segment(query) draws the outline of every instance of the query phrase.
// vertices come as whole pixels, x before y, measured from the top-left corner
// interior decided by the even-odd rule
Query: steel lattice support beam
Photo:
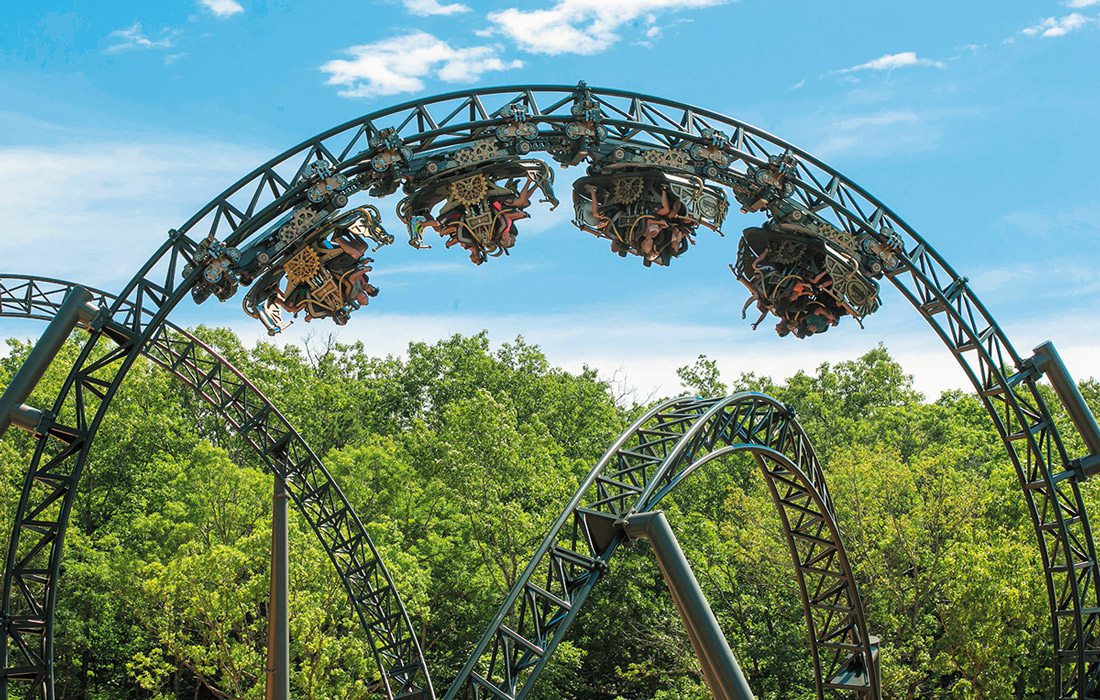
[[[145,355],[196,392],[231,432],[236,432],[274,474],[288,476],[286,490],[320,540],[342,580],[360,624],[376,648],[390,649],[389,656],[379,656],[379,673],[392,675],[388,683],[400,694],[431,693],[429,676],[410,620],[382,560],[355,512],[313,451],[262,392],[246,380],[240,372],[208,346],[182,329],[167,323],[157,341],[146,347]],[[51,319],[74,284],[47,278],[0,275],[0,317]],[[18,631],[23,642],[19,652],[30,656],[43,645],[40,626]],[[113,299],[107,293],[92,290],[98,304],[106,305]]]
[[[506,598],[465,666],[450,688],[445,698],[525,698],[594,587],[607,570],[624,537],[622,530],[606,524],[657,508],[662,499],[693,472],[711,461],[738,451],[755,455],[781,519],[803,602],[819,698],[857,697],[869,700],[880,697],[877,669],[877,640],[869,635],[854,576],[841,540],[821,468],[810,442],[788,408],[769,397],[751,392],[722,399],[681,398],[659,405],[632,425],[613,445],[578,488]]]

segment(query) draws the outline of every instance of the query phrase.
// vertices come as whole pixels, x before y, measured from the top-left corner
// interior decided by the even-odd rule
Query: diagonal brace
[[[700,662],[706,682],[716,700],[755,700],[738,664],[663,512],[658,511],[632,514],[616,522],[631,539],[645,539],[649,541],[684,624],[696,655]]]

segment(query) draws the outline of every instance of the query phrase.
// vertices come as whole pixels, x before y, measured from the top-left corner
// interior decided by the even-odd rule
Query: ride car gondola
[[[331,318],[339,325],[345,324],[351,313],[368,303],[379,291],[369,280],[373,259],[367,256],[372,243],[377,247],[391,243],[394,239],[381,226],[378,210],[372,206],[364,206],[339,214],[333,213],[313,221],[312,214],[293,215],[275,228],[273,234],[261,238],[258,245],[242,251],[241,262],[265,269],[243,300],[243,308],[247,314],[261,321],[271,336],[291,325],[282,312],[296,316],[303,311],[307,322],[319,318]],[[284,241],[293,241],[291,245],[280,247]],[[240,277],[250,281],[246,270]]]
[[[754,301],[762,316],[752,325],[754,329],[771,313],[779,319],[774,329],[781,337],[790,334],[803,338],[825,332],[848,314],[862,325],[862,319],[879,308],[878,283],[861,270],[859,261],[848,251],[803,227],[770,223],[769,227],[745,229],[739,247],[736,264],[731,267],[736,276],[748,289],[751,295],[742,310],[742,318]]]
[[[694,241],[694,235],[700,225],[719,231],[728,207],[727,198],[722,190],[693,175],[669,172],[656,168],[624,167],[582,177],[574,185],[573,197],[576,227],[611,241],[611,250],[624,257],[629,253],[642,257],[644,265],[668,265],[671,259],[684,253]]]
[[[408,228],[411,245],[418,248],[427,247],[423,239],[426,230],[431,229],[447,239],[446,248],[458,245],[467,251],[473,263],[480,265],[488,258],[503,255],[514,246],[518,233],[516,222],[530,216],[527,212],[536,193],[542,193],[542,201],[556,206],[558,202],[552,189],[553,172],[543,161],[508,157],[492,158],[493,151],[487,149],[488,161],[445,170],[417,182],[411,194],[398,204],[398,215]]]

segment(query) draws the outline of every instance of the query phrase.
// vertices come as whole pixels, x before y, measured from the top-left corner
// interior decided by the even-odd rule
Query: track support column
[[[738,664],[663,512],[634,513],[618,522],[630,539],[645,539],[650,542],[667,585],[686,628],[689,638],[702,667],[705,680],[716,700],[755,700]]]
[[[35,433],[46,414],[42,411],[24,404],[78,323],[88,323],[100,312],[99,307],[93,303],[91,293],[83,287],[74,286],[67,294],[55,315],[0,398],[0,437],[12,424]]]
[[[1035,348],[1033,356],[1030,361],[1036,369],[1046,375],[1090,453],[1075,461],[1076,467],[1085,478],[1100,473],[1100,427],[1071,376],[1054,345],[1051,341],[1046,341]]]
[[[266,700],[289,700],[289,624],[288,545],[287,496],[283,479],[276,475],[274,479],[273,499],[270,594],[268,608],[268,639],[266,673]]]

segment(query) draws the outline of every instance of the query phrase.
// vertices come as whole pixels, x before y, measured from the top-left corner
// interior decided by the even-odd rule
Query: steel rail
[[[387,127],[417,156],[476,140],[507,121],[512,104],[521,105],[538,129],[534,151],[569,147],[566,127],[590,116],[600,122],[604,140],[638,147],[674,150],[707,142],[712,129],[727,135],[729,166],[708,169],[707,178],[730,187],[747,181],[747,169],[767,163],[769,157],[790,154],[797,160],[792,195],[778,203],[849,233],[866,233],[883,240],[896,235],[902,240],[898,267],[886,276],[941,338],[976,389],[1012,460],[1036,534],[1047,590],[1053,643],[1054,697],[1084,699],[1100,693],[1100,568],[1079,484],[1083,475],[1070,459],[1036,382],[1043,373],[1019,354],[968,284],[914,229],[865,190],[808,153],[744,122],[676,101],[629,92],[583,86],[512,86],[461,91],[410,101],[374,112],[323,132],[261,165],[207,204],[169,237],[119,294],[76,359],[49,412],[55,416],[71,416],[74,424],[41,437],[24,483],[5,572],[2,618],[9,621],[0,643],[0,697],[10,678],[45,678],[46,696],[52,698],[52,638],[62,544],[76,485],[103,414],[136,356],[201,275],[199,239],[208,238],[236,247],[283,213],[304,202],[310,164],[319,159],[355,177],[356,187],[384,194],[394,191],[403,180],[400,172],[375,173],[365,164],[386,146],[373,140]],[[194,268],[186,277],[179,273],[189,264]]]
[[[807,626],[818,698],[880,698],[877,664],[877,642],[869,635],[856,581],[839,533],[821,466],[810,442],[789,408],[769,397],[747,391],[724,399],[685,398],[657,406],[626,430],[591,471],[558,518],[506,598],[445,698],[525,698],[533,689],[537,679],[598,581],[606,574],[614,554],[627,537],[615,524],[635,513],[651,511],[687,477],[710,462],[737,452],[753,453],[777,509],[795,571]]]
[[[297,472],[313,474],[310,478],[287,482],[288,493],[327,553],[345,589],[357,619],[370,644],[380,675],[396,665],[416,664],[418,674],[429,688],[430,679],[411,620],[380,554],[350,503],[309,445],[270,400],[222,355],[184,329],[166,322],[165,332],[143,350],[143,355],[194,391],[212,410],[259,457],[265,468],[281,479],[287,472],[284,462],[296,463]],[[74,283],[44,277],[0,274],[0,317],[51,320]],[[100,306],[114,299],[105,291],[88,288]],[[387,647],[402,652],[380,659]],[[396,612],[396,624],[382,624]]]

